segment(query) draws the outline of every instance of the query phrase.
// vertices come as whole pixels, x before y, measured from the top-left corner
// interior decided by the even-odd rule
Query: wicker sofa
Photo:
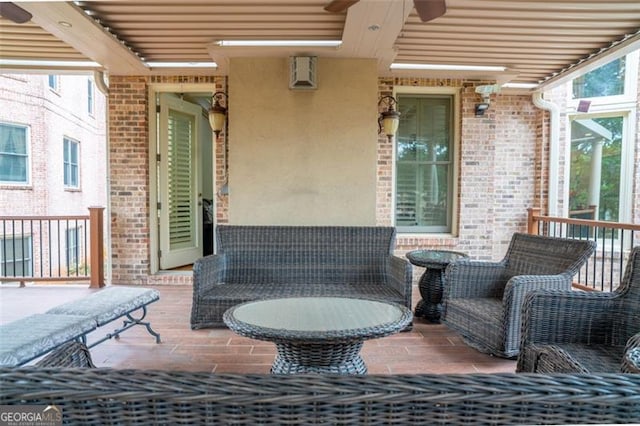
[[[53,405],[61,410],[64,424],[90,425],[165,424],[307,425],[314,424],[337,425],[372,424],[447,424],[535,424],[640,423],[640,374],[565,375],[515,374],[342,376],[330,375],[219,375],[202,372],[170,372],[166,371],[25,367],[0,369],[0,407],[11,405],[38,405],[44,408]]]
[[[221,316],[229,308],[247,301],[281,297],[306,296],[332,296],[357,297],[394,302],[411,308],[412,273],[410,263],[405,259],[394,256],[392,252],[395,241],[395,229],[391,227],[323,226],[247,226],[219,225],[216,229],[217,254],[205,257],[196,261],[193,268],[193,300],[191,316],[191,329],[225,327]]]

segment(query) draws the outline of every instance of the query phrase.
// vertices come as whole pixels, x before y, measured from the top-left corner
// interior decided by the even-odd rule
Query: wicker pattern
[[[640,347],[640,247],[635,247],[631,252],[621,285],[613,293],[581,292],[537,291],[529,295],[524,305],[521,352],[518,358],[517,372],[588,372],[592,373],[611,372],[635,372],[640,365],[633,366],[634,350]]]
[[[275,342],[278,354],[270,371],[275,374],[312,373],[349,374],[367,374],[367,369],[359,353],[364,340],[383,337],[399,332],[410,324],[413,316],[410,310],[401,305],[369,300],[320,297],[320,298],[275,299],[259,302],[249,302],[230,309],[223,314],[223,321],[235,332],[246,337]],[[252,317],[251,321],[244,321],[236,317],[239,310],[255,310],[258,307],[263,314]],[[283,319],[274,319],[278,314],[292,308],[292,304],[299,305],[294,313],[282,315]],[[305,314],[312,319],[307,322],[299,318]],[[273,306],[272,310],[261,309],[265,305]],[[271,324],[265,324],[265,315],[267,321]]]
[[[536,289],[570,289],[572,278],[595,250],[595,242],[515,233],[512,238],[509,248],[503,260],[499,262],[486,262],[463,259],[456,261],[447,268],[445,281],[443,322],[462,335],[467,343],[481,351],[504,357],[514,357],[519,353],[521,318],[521,309],[527,294]]]
[[[424,267],[425,271],[419,281],[419,290],[422,298],[417,304],[415,308],[415,315],[418,317],[423,317],[432,322],[439,323],[442,311],[442,298],[445,269],[450,263],[467,256],[466,254],[458,252],[446,250],[414,250],[405,255],[413,265]]]
[[[45,367],[88,368],[95,368],[89,350],[85,344],[76,341],[72,341],[64,344],[55,349],[36,363],[35,365],[39,367]]]
[[[467,424],[474,425],[541,424],[640,423],[640,375],[605,374],[601,375],[555,375],[521,374],[340,376],[332,375],[218,375],[207,373],[99,369],[51,369],[26,367],[0,370],[0,405],[13,404],[55,405],[61,408],[64,423],[75,425],[134,424],[195,424],[344,425],[421,424],[438,425]]]
[[[410,262],[394,256],[391,252],[395,242],[395,230],[391,227],[263,226],[236,226],[222,225],[217,227],[217,254],[200,259],[193,264],[194,288],[191,321],[191,328],[223,327],[222,315],[229,308],[248,301],[282,297],[317,296],[358,297],[394,302],[410,308],[412,279]]]

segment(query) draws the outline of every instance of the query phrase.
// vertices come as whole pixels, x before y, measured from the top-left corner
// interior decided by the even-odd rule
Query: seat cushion
[[[214,298],[218,299],[244,301],[286,297],[322,296],[349,297],[386,300],[404,304],[404,296],[389,286],[371,284],[371,285],[359,283],[353,284],[308,284],[304,283],[298,284],[234,284],[216,285],[204,298]]]
[[[60,314],[77,315],[93,317],[99,326],[103,325],[152,302],[159,300],[159,292],[153,289],[138,287],[113,286],[98,291],[84,298],[66,303],[49,310],[47,313],[54,314]]]
[[[17,366],[37,357],[68,341],[73,340],[87,333],[96,329],[96,321],[90,317],[69,315],[48,314],[35,314],[0,326],[0,366]]]
[[[445,313],[443,320],[445,324],[461,334],[465,341],[470,345],[484,352],[502,351],[504,347],[503,343],[504,335],[502,328],[503,309],[502,300],[498,298],[475,298],[471,299],[461,298],[450,299],[446,302]]]
[[[577,344],[557,344],[553,345],[542,345],[535,347],[537,355],[534,355],[536,362],[535,373],[611,373],[620,372],[624,350],[624,346],[593,345]]]

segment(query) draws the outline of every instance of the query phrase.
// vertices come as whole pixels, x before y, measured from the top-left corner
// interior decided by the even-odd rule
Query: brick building
[[[92,74],[79,75],[11,74],[2,73],[0,77],[0,143],[2,155],[0,166],[0,216],[55,216],[88,215],[88,206],[107,206],[105,96],[97,89]],[[39,230],[26,225],[23,233],[18,224],[3,222],[5,237],[0,247],[12,251],[14,239],[17,247],[38,246],[41,240]],[[66,223],[62,234],[60,251],[64,253],[73,248],[67,247],[69,240],[83,246],[82,225]],[[46,251],[45,257],[56,257],[57,247]],[[25,250],[23,263],[28,262],[28,251],[35,252],[39,250]]]

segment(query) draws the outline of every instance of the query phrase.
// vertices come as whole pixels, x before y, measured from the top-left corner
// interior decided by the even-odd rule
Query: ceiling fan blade
[[[349,8],[351,6],[357,3],[360,0],[334,0],[327,4],[324,8],[325,11],[337,13],[342,12]]]
[[[445,0],[414,0],[414,5],[417,13],[422,21],[422,22],[426,22],[432,20],[441,16],[445,14],[446,10],[446,4]]]
[[[0,2],[0,14],[1,16],[19,24],[25,23],[31,20],[32,16],[29,12],[11,2]]]

